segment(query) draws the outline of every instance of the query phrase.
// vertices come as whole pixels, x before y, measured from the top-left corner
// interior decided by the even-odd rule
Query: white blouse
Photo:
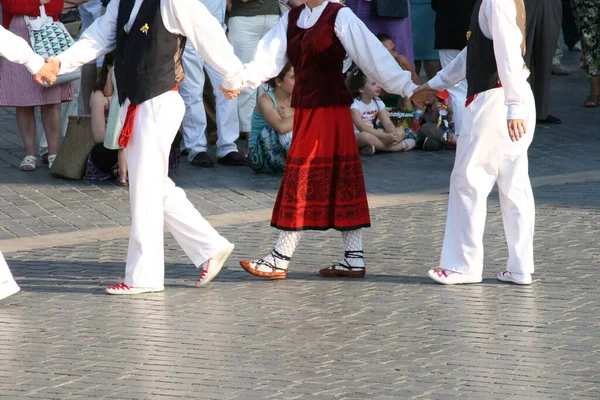
[[[26,41],[0,26],[0,56],[4,57],[8,60],[15,63],[24,65],[33,74],[39,72],[42,68],[45,62],[43,58],[35,53],[31,48]]]
[[[529,73],[521,53],[522,34],[516,22],[517,10],[513,0],[486,0],[481,6],[478,16],[481,29],[484,35],[489,39],[493,40],[494,51],[500,80],[505,94],[505,103],[508,107],[507,119],[526,119],[529,114],[529,109],[524,103],[524,98],[531,89],[527,80]],[[429,81],[430,87],[437,90],[445,89],[456,85],[466,78],[467,47],[459,53],[456,59]]]
[[[222,74],[223,78],[222,86],[232,91],[239,88],[243,85],[243,65],[235,55],[220,23],[199,0],[160,0],[160,10],[164,25],[169,32],[187,37],[188,41],[206,62]],[[80,39],[70,48],[58,56],[61,63],[61,73],[69,72],[90,61],[115,49],[117,33],[116,29],[117,17],[120,0],[112,0],[109,4],[105,14],[94,22],[82,35]],[[124,28],[128,33],[138,13],[143,0],[136,0],[129,21]]]
[[[402,69],[388,51],[357,16],[349,8],[345,7],[338,12],[335,22],[335,32],[349,56],[362,70],[365,74],[379,83],[387,92],[401,95],[407,97],[412,97],[414,91],[418,86],[411,81],[411,73]],[[287,42],[288,12],[281,17],[279,23],[268,32],[259,43],[257,51],[253,61],[245,65],[246,69],[244,74],[245,86],[255,88],[265,81],[276,76],[283,68],[287,62]],[[314,26],[330,1],[326,1],[321,5],[312,9],[305,5],[296,25],[304,30]]]

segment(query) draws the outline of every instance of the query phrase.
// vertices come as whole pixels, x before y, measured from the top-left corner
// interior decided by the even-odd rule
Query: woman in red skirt
[[[246,65],[246,86],[255,87],[277,74],[289,60],[295,68],[295,85],[292,96],[292,105],[295,109],[292,145],[287,156],[286,167],[273,212],[271,225],[280,230],[278,241],[273,251],[264,258],[240,263],[245,270],[254,275],[274,279],[286,278],[289,262],[304,230],[327,230],[331,228],[341,231],[346,252],[340,262],[319,271],[322,276],[364,277],[362,228],[371,226],[362,168],[349,107],[353,100],[345,85],[342,66],[346,52],[366,74],[382,84],[386,91],[410,97],[418,106],[436,96],[432,91],[412,94],[417,87],[412,81],[410,72],[401,69],[386,49],[350,9],[332,1],[320,0],[308,0],[306,4],[294,8],[282,17],[280,21],[260,42],[254,61]]]

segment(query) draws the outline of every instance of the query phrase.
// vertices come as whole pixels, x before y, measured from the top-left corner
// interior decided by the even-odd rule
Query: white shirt
[[[32,74],[39,72],[42,68],[45,62],[43,58],[35,53],[26,41],[0,26],[0,56],[4,57],[10,61],[15,63],[24,65]]]
[[[209,65],[215,68],[223,77],[222,85],[227,89],[232,90],[240,88],[243,83],[243,65],[234,54],[233,49],[226,37],[222,26],[199,0],[161,0],[160,11],[166,29],[173,34],[185,36],[191,45]],[[116,25],[120,0],[112,0],[109,4],[105,14],[94,22],[82,35],[80,39],[70,48],[57,57],[61,63],[60,73],[67,73],[88,62],[115,49],[117,36]],[[129,21],[124,28],[128,33],[138,13],[143,0],[136,0]]]
[[[528,82],[529,70],[525,67],[525,63],[521,52],[522,34],[516,22],[517,10],[513,0],[485,0],[482,4],[478,15],[480,27],[484,35],[489,39],[493,40],[494,52],[499,76],[506,98],[505,103],[508,107],[507,119],[526,119],[529,114],[529,110],[523,102],[527,92],[531,90]],[[441,90],[454,86],[466,78],[467,47],[459,53],[456,59],[429,81],[430,88]]]
[[[364,74],[375,80],[389,93],[399,94],[411,98],[417,86],[411,81],[411,73],[402,69],[388,51],[357,16],[349,8],[345,7],[338,12],[335,22],[334,30],[350,58],[361,68]],[[277,75],[287,63],[287,32],[289,11],[280,18],[277,25],[268,32],[259,43],[257,51],[253,61],[246,65],[245,78],[245,86],[255,88],[265,81]],[[297,26],[303,29],[307,29],[314,26],[329,3],[329,1],[325,1],[322,5],[311,10],[306,4],[298,19]]]
[[[351,109],[355,109],[359,111],[361,115],[362,121],[364,124],[374,129],[374,122],[379,112],[383,109],[385,109],[385,104],[378,98],[370,100],[372,101],[368,104],[364,103],[361,99],[355,99],[351,106]],[[354,125],[355,132],[359,132],[358,128]]]

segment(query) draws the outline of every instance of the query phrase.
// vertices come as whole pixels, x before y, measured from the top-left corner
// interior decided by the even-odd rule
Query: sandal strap
[[[363,259],[364,252],[362,250],[358,250],[356,251],[345,251],[344,256],[345,260],[346,258],[357,259]]]
[[[365,269],[364,265],[363,267],[354,267],[349,265],[346,259],[344,259],[344,262],[346,262],[346,264],[342,264],[341,262],[335,263],[327,269],[334,270],[336,269],[336,267],[340,267],[350,271],[359,270],[363,270]]]
[[[277,265],[267,261],[263,259],[259,259],[253,262],[258,266],[265,266],[274,270],[285,271],[286,271],[286,269],[278,267],[277,266]]]

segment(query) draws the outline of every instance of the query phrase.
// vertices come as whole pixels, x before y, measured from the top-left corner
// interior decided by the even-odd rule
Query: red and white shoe
[[[477,276],[464,274],[454,271],[447,270],[443,269],[432,269],[428,271],[428,276],[435,281],[441,284],[450,285],[461,284],[482,283],[482,276]]]
[[[156,287],[135,287],[129,286],[124,283],[119,284],[114,286],[110,286],[106,288],[106,293],[113,295],[131,295],[152,292],[160,292],[164,290],[164,286]]]
[[[0,284],[0,300],[2,300],[6,298],[19,292],[20,288],[14,280],[15,279],[11,279],[5,282],[1,283]]]
[[[232,243],[228,247],[218,253],[213,257],[208,260],[204,265],[202,272],[200,276],[196,282],[196,287],[204,286],[214,279],[221,270],[224,264],[231,254],[235,247]]]
[[[506,270],[499,273],[498,272],[497,279],[501,281],[512,283],[520,285],[530,285],[532,282],[532,278],[531,274],[527,273],[522,273],[520,274],[511,272]]]

